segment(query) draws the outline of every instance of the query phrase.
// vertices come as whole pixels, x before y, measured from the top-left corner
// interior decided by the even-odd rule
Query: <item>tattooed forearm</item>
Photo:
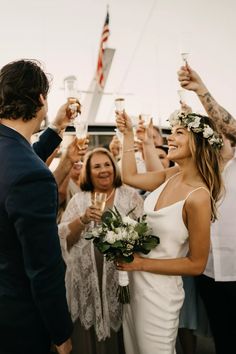
[[[236,121],[231,114],[216,102],[209,92],[206,92],[206,93],[202,95],[198,95],[205,109],[210,117],[211,117],[218,123],[232,124],[236,126]]]
[[[221,130],[226,136],[229,139],[236,144],[236,121],[232,115],[226,110],[216,102],[209,92],[207,92],[203,94],[198,94],[199,98],[205,109],[208,115],[214,120]]]

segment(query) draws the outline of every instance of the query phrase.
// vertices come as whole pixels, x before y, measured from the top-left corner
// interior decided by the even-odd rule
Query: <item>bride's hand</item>
[[[116,123],[117,127],[121,133],[126,134],[128,132],[132,132],[132,123],[131,118],[127,115],[125,111],[121,112],[116,111]]]
[[[143,261],[146,259],[140,256],[140,255],[135,253],[133,256],[134,256],[134,260],[133,261],[129,263],[118,261],[116,262],[116,266],[118,270],[127,271],[141,271],[142,269]]]

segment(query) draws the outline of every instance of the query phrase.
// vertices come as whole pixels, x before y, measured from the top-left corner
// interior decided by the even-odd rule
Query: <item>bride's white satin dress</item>
[[[131,300],[130,304],[124,306],[124,321],[123,323],[126,354],[171,354],[175,353],[175,345],[178,327],[179,317],[179,313],[183,303],[184,297],[184,293],[181,276],[173,276],[161,275],[145,272],[137,271],[129,273],[130,281]],[[166,259],[184,257],[188,251],[188,232],[182,218],[182,210],[186,199],[180,201],[156,211],[154,209],[159,196],[166,185],[167,181],[149,195],[148,195],[144,203],[144,212],[147,216],[148,223],[152,229],[152,233],[160,237],[160,244],[145,257],[150,258]]]

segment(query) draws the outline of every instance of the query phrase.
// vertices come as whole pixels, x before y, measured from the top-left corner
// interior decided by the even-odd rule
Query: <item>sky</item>
[[[235,48],[236,28],[235,16],[236,12],[236,0],[230,0],[82,0],[1,0],[0,67],[13,60],[24,58],[37,59],[44,63],[45,70],[53,75],[53,80],[48,99],[49,105],[49,120],[53,119],[59,106],[65,101],[63,86],[63,80],[66,76],[73,75],[77,76],[82,104],[85,99],[84,91],[88,89],[95,73],[100,39],[108,3],[110,16],[110,34],[108,46],[116,49],[105,89],[106,94],[103,98],[95,122],[100,123],[114,123],[114,99],[119,96],[124,97],[126,110],[131,115],[137,115],[141,113],[152,114],[155,124],[168,125],[167,118],[174,110],[179,108],[177,71],[182,64],[181,52],[186,51],[190,53],[188,61],[191,67],[199,73],[218,102],[236,117],[235,91],[236,73],[236,52]],[[203,113],[203,109],[193,92],[185,92],[185,100],[195,111]]]

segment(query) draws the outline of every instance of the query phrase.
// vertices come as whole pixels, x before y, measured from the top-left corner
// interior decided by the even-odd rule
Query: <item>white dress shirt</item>
[[[218,219],[211,225],[211,247],[207,265],[204,274],[218,281],[236,281],[236,153],[233,158],[227,163],[222,174],[225,188],[225,193],[218,208]]]

